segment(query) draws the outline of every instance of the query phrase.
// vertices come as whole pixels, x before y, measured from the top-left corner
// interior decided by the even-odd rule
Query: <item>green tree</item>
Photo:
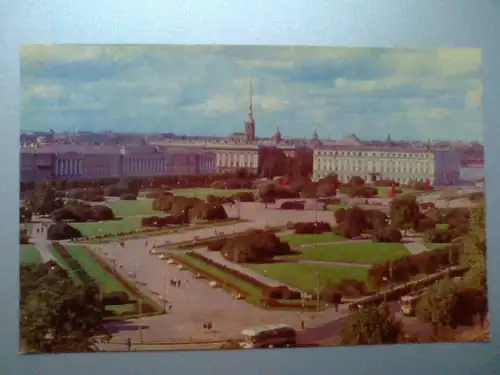
[[[341,334],[341,343],[344,345],[359,345],[382,344],[391,344],[401,342],[404,336],[401,322],[395,318],[394,314],[389,311],[388,305],[383,304],[379,306],[370,305],[363,308],[354,314],[349,316],[342,329]]]
[[[20,276],[20,330],[22,343],[29,351],[40,352],[82,352],[93,351],[92,346],[96,341],[95,337],[100,335],[109,338],[104,328],[104,309],[99,297],[98,289],[93,285],[83,287],[75,284],[59,266],[52,261],[41,265],[21,265]]]
[[[414,225],[416,220],[420,217],[420,209],[415,197],[411,195],[404,195],[394,199],[391,203],[389,215],[391,220],[391,225],[395,227],[404,231],[404,235],[406,235],[406,231]]]
[[[456,284],[448,278],[446,278],[435,283],[423,296],[417,304],[416,309],[416,316],[423,321],[432,324],[434,330],[434,334],[437,338],[442,333],[441,329],[444,327],[449,327],[453,325],[454,309],[457,303],[458,297],[458,289]]]
[[[478,207],[472,210],[469,220],[469,230],[462,238],[463,250],[460,256],[460,263],[470,267],[468,272],[464,275],[464,281],[468,287],[479,289],[486,289],[486,242],[485,219],[485,202],[483,200]]]

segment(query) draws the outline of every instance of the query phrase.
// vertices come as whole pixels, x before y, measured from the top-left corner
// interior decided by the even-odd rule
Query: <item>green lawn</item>
[[[365,281],[367,277],[367,270],[359,267],[346,267],[328,266],[312,264],[296,263],[270,263],[266,264],[246,264],[246,267],[276,280],[305,291],[314,291],[317,285],[319,279],[320,289],[329,284],[336,284],[348,279],[354,280]],[[317,271],[318,276],[314,275]]]
[[[204,198],[209,195],[222,196],[230,196],[242,192],[253,192],[256,190],[250,189],[230,189],[226,190],[224,189],[202,188],[190,188],[186,189],[177,189],[173,190],[174,195],[178,195],[192,197]]]
[[[378,196],[387,197],[388,195],[388,193],[391,188],[392,187],[384,186],[380,186],[376,187],[378,191]],[[396,187],[396,189],[400,189],[403,191],[397,195],[411,194],[415,193],[418,191],[413,189],[407,188],[402,188]]]
[[[158,216],[164,214],[162,211],[157,211],[152,209],[153,199],[139,199],[137,200],[128,201],[122,200],[117,200],[109,202],[108,203],[113,210],[116,216],[120,217],[135,216]]]
[[[141,217],[137,216],[129,216],[119,220],[114,220],[99,222],[71,223],[71,225],[80,230],[83,236],[90,236],[102,234],[125,232],[141,228]]]
[[[334,242],[338,242],[346,240],[342,237],[333,233],[323,233],[321,234],[295,234],[283,236],[279,236],[280,240],[287,242],[291,245],[297,245],[315,243]]]
[[[30,244],[25,244],[27,245],[20,245],[20,259],[21,263],[26,264],[38,264],[42,263],[42,259],[40,254],[39,252],[34,245]]]
[[[424,243],[425,247],[430,250],[434,250],[440,248],[445,247],[450,245],[450,243]]]
[[[68,246],[66,248],[72,257],[79,263],[82,268],[99,286],[104,293],[121,292],[125,292],[130,296],[131,300],[135,299],[132,295],[117,279],[117,278],[107,272],[80,246]],[[113,306],[108,306],[107,308],[117,314],[128,312],[132,313],[134,306],[130,304],[129,305]]]
[[[302,247],[298,250],[300,254],[290,256],[294,258],[321,261],[341,262],[367,264],[377,264],[382,263],[388,260],[393,260],[411,254],[402,243],[397,243],[357,242],[359,243],[351,243],[330,245],[320,246]]]
[[[327,208],[330,211],[336,211],[343,208],[347,209],[351,207],[350,205],[342,204],[330,204],[332,205],[328,205]]]
[[[447,229],[449,226],[449,224],[436,224],[436,229],[443,230]]]

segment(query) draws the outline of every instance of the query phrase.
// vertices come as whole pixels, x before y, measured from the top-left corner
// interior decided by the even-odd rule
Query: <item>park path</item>
[[[31,239],[33,244],[39,252],[43,262],[53,261],[57,262],[49,248],[47,239],[46,238],[46,232],[43,227],[41,223],[35,223],[32,227]],[[39,233],[38,230],[42,230]]]
[[[420,241],[412,241],[410,242],[405,242],[404,244],[407,249],[412,253],[412,255],[418,254],[420,253],[429,251],[429,249]]]

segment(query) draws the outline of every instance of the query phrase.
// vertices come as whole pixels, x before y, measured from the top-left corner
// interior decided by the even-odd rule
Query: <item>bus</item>
[[[275,325],[270,325],[259,327],[245,329],[241,332],[243,337],[241,344],[241,347],[246,349],[259,348],[282,347],[291,347],[296,346],[297,331],[292,327],[284,324],[277,324]]]

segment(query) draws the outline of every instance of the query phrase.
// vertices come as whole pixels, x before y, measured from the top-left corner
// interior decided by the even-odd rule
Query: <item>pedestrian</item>
[[[178,286],[180,289],[181,285],[181,280],[178,280]]]
[[[305,327],[305,323],[304,320],[301,320],[301,328],[303,331]]]
[[[208,326],[205,322],[203,325],[203,329],[205,333],[207,332],[207,328]]]
[[[210,332],[212,329],[212,324],[210,321],[207,326],[207,328]]]
[[[170,304],[168,308],[170,312],[172,309],[172,305]]]
[[[129,337],[127,340],[127,350],[130,351],[131,351],[131,340]]]

